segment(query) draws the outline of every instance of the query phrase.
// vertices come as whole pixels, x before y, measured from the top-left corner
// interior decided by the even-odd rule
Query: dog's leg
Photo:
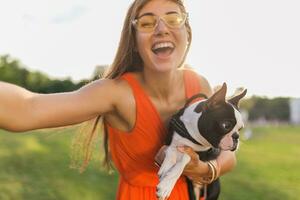
[[[167,171],[166,175],[161,178],[160,181],[160,182],[157,187],[157,196],[161,198],[165,198],[169,197],[174,186],[176,182],[181,175],[186,165],[190,160],[191,159],[190,156],[184,153],[181,153],[177,151],[177,155],[179,158],[177,163],[168,171]]]
[[[177,156],[176,153],[177,151],[175,147],[169,146],[166,150],[166,154],[165,159],[164,159],[162,164],[159,170],[158,175],[160,178],[161,180],[166,174],[175,164],[177,160]]]

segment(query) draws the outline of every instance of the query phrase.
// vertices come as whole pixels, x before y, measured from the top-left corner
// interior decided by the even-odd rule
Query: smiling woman
[[[138,30],[136,35],[137,47],[140,55],[144,62],[144,65],[149,65],[149,67],[144,67],[144,69],[150,69],[157,66],[157,69],[163,70],[167,70],[170,68],[179,67],[182,63],[188,51],[189,43],[191,39],[191,31],[189,26],[182,26],[187,22],[186,17],[187,13],[175,4],[169,1],[163,1],[161,6],[157,7],[157,5],[152,3],[146,4],[139,12],[139,13],[135,19],[137,26],[135,26]],[[161,48],[163,47],[169,47],[167,48]]]
[[[94,128],[89,132],[85,132],[85,139],[80,140],[84,143],[84,148],[88,149],[97,133],[95,128],[99,123],[104,125],[104,135],[106,158],[108,164],[111,158],[120,175],[120,181],[116,199],[123,200],[156,200],[156,188],[159,178],[157,174],[158,168],[155,164],[155,157],[160,148],[164,145],[169,121],[172,115],[183,106],[188,98],[200,92],[209,97],[212,93],[210,86],[204,77],[185,67],[185,59],[191,43],[192,35],[186,10],[181,0],[135,0],[130,7],[125,19],[118,49],[114,60],[103,79],[95,81],[73,92],[50,94],[38,94],[7,83],[0,83],[0,127],[9,130],[18,132],[42,128],[63,126],[93,120]],[[186,200],[193,197],[188,193],[186,176],[197,183],[202,177],[211,176],[210,165],[197,157],[188,163],[182,177],[178,179],[168,200]],[[223,151],[216,160],[216,164],[220,171],[220,175],[226,173],[235,166],[235,157],[234,153]],[[193,157],[195,153],[187,147],[186,155]],[[88,164],[90,154],[87,152],[83,168]]]

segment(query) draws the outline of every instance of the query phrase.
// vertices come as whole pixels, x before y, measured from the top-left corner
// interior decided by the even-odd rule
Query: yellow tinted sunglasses
[[[158,16],[151,14],[149,14],[143,15],[139,17],[132,21],[133,26],[139,31],[142,32],[150,32],[154,31],[158,24],[161,19],[169,28],[176,29],[181,28],[185,22],[187,18],[187,13],[181,13],[183,14],[175,13],[169,13],[162,16]]]

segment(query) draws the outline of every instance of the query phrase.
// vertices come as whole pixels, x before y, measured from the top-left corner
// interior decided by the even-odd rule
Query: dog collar
[[[198,145],[204,146],[201,144],[192,137],[191,136],[183,123],[177,116],[173,116],[175,117],[172,117],[169,123],[170,123],[171,128],[175,131],[181,136],[188,139],[189,140],[194,143]]]

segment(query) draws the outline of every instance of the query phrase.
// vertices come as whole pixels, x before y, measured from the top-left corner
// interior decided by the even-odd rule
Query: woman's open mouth
[[[152,52],[160,58],[167,58],[171,55],[175,48],[175,45],[171,42],[162,42],[158,43],[155,43],[152,47]]]

